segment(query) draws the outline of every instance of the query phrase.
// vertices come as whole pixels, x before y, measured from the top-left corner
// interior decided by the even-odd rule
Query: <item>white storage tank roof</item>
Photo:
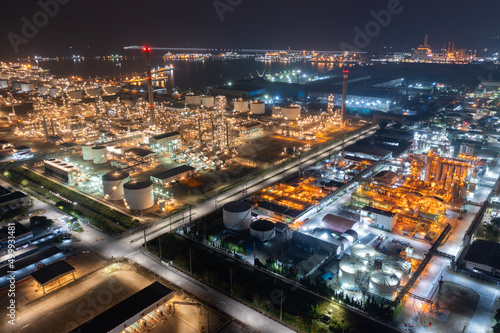
[[[369,260],[373,259],[376,253],[374,249],[371,247],[364,244],[359,243],[352,246],[351,249],[352,256],[356,258]]]
[[[142,210],[150,208],[154,205],[153,184],[150,180],[135,180],[127,182],[123,185],[124,191],[124,196],[126,203],[127,207],[132,210]]]
[[[120,200],[124,199],[124,184],[130,180],[128,173],[123,171],[115,171],[106,174],[102,176],[104,198],[110,200]]]
[[[250,228],[251,218],[251,206],[249,203],[241,201],[235,201],[227,203],[223,206],[223,220],[225,228],[235,231],[245,231]]]
[[[250,234],[254,237],[262,241],[268,240],[274,237],[276,228],[274,223],[270,221],[266,220],[258,220],[251,223],[250,228]]]
[[[386,273],[381,270],[376,270],[371,273],[370,278],[369,288],[370,292],[381,295],[390,295],[396,292],[400,282],[400,279],[394,274]]]
[[[361,261],[354,258],[349,258],[351,259],[342,260],[339,265],[339,282],[343,288],[350,289],[357,289],[356,281],[358,274],[367,270],[366,265]]]
[[[400,279],[403,275],[406,275],[410,273],[411,269],[411,263],[408,261],[402,258],[391,257],[389,258],[388,258],[382,262],[382,270],[386,273],[393,274],[397,275]]]

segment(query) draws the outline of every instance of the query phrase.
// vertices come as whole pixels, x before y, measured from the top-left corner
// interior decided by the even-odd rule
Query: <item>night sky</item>
[[[374,20],[369,12],[387,9],[389,4],[397,0],[186,0],[179,1],[159,0],[58,0],[67,3],[59,6],[58,13],[48,18],[46,25],[39,28],[37,32],[18,45],[19,52],[15,53],[8,36],[18,36],[24,38],[22,31],[24,16],[30,23],[41,8],[37,1],[33,0],[2,1],[0,32],[0,61],[28,56],[66,56],[74,54],[89,56],[123,53],[123,46],[148,44],[152,46],[167,47],[260,48],[296,49],[338,50],[341,42],[354,45],[355,26],[364,30],[367,23]],[[498,16],[500,9],[500,0],[400,0],[401,13],[391,15],[391,22],[372,38],[361,50],[377,52],[392,45],[394,51],[407,51],[423,42],[425,33],[429,33],[429,44],[434,49],[441,48],[444,42],[455,42],[456,46],[472,49],[499,48],[500,27]],[[219,4],[219,14],[213,4]],[[49,3],[57,0],[40,0]],[[44,15],[38,15],[42,23]]]

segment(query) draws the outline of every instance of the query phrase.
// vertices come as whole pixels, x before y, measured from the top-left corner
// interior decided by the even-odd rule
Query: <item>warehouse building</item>
[[[397,218],[397,214],[379,209],[367,206],[366,206],[361,209],[360,220],[361,222],[365,222],[374,227],[380,228],[386,230],[392,230],[396,222]]]
[[[128,332],[127,328],[137,323],[142,318],[154,311],[157,313],[162,310],[163,305],[174,297],[174,291],[166,287],[159,282],[155,282],[150,285],[117,304],[83,324],[71,332],[85,333],[106,332],[111,333]]]
[[[161,186],[167,186],[173,181],[179,180],[188,177],[195,175],[196,170],[195,168],[187,165],[182,165],[171,169],[167,170],[154,175],[150,176],[150,180],[155,184]]]
[[[59,287],[63,284],[72,281],[76,280],[74,273],[76,269],[65,261],[59,261],[48,265],[30,274],[35,281],[42,289],[44,294],[46,294],[46,289],[50,289]]]
[[[154,136],[149,138],[150,149],[156,152],[162,152],[166,151],[170,153],[180,148],[180,144],[181,134],[175,131],[170,132]]]
[[[463,259],[462,262],[467,270],[478,275],[477,277],[494,282],[498,285],[500,285],[500,245],[499,243],[478,239],[473,242],[468,249],[466,254]]]
[[[14,210],[19,208],[26,207],[30,202],[29,196],[20,191],[12,192],[5,188],[0,185],[0,216],[1,216],[11,210]]]

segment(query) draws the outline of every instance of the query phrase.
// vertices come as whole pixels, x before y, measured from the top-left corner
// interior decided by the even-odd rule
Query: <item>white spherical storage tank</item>
[[[103,192],[105,199],[110,200],[120,200],[124,199],[124,184],[130,180],[129,173],[122,171],[115,171],[106,174],[102,176]]]
[[[102,164],[107,162],[107,150],[105,146],[97,146],[92,148],[93,163],[96,164]]]
[[[300,116],[301,107],[298,105],[290,105],[290,106],[282,108],[282,110],[281,110],[283,118],[289,120],[298,120]]]
[[[239,99],[234,101],[234,110],[237,112],[247,112],[249,109],[249,102],[245,100]]]
[[[248,203],[240,201],[235,201],[227,203],[223,206],[223,220],[225,228],[235,231],[245,231],[250,228],[251,218],[251,205]]]
[[[205,107],[209,108],[213,108],[215,104],[215,100],[214,96],[207,96],[203,95],[201,98],[201,104]]]
[[[411,269],[411,263],[405,259],[401,258],[390,257],[382,262],[382,269],[385,273],[394,274],[400,278],[400,279],[410,273]]]
[[[93,155],[92,148],[93,148],[91,144],[84,144],[86,145],[82,145],[82,150],[83,160],[91,160],[93,159]]]
[[[354,258],[366,260],[372,260],[375,256],[376,252],[373,248],[364,244],[359,243],[354,245],[351,248],[351,253]]]
[[[381,295],[391,295],[395,293],[400,283],[400,279],[394,274],[386,273],[381,270],[375,270],[370,274],[369,291],[376,294]]]
[[[250,112],[253,114],[265,114],[265,103],[260,101],[252,101],[250,104]]]
[[[250,234],[254,237],[262,241],[265,241],[270,239],[274,237],[275,233],[275,225],[273,222],[266,220],[258,220],[251,223],[250,228]]]
[[[154,205],[153,184],[150,180],[135,180],[127,182],[123,185],[124,191],[124,197],[127,207],[131,210],[142,210],[150,208]]]
[[[339,265],[339,282],[342,288],[349,289],[357,289],[356,281],[358,274],[363,272],[367,270],[367,268],[362,261],[352,258],[350,259],[342,260]]]

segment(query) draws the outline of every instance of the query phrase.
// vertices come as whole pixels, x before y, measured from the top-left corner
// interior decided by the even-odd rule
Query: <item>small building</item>
[[[396,173],[388,170],[384,170],[379,172],[374,176],[374,181],[387,184],[395,184],[399,177],[400,176]]]
[[[388,150],[383,149],[372,146],[369,146],[357,144],[353,144],[344,148],[344,153],[347,155],[351,155],[362,158],[366,158],[378,160],[383,160],[388,159],[392,157],[392,152]]]
[[[466,269],[475,273],[479,273],[500,279],[500,243],[483,240],[475,240],[469,247],[462,261]]]
[[[75,166],[71,164],[58,159],[50,159],[44,161],[44,174],[57,178],[62,181],[71,184],[73,183],[73,174],[78,170]]]
[[[141,148],[130,148],[132,149],[128,149],[125,153],[125,155],[130,155],[134,156],[139,159],[146,160],[147,160],[156,155],[156,153],[150,150]]]
[[[261,129],[261,125],[260,122],[256,121],[251,121],[253,122],[246,122],[240,125],[240,132],[244,135],[251,135],[257,132]]]
[[[30,238],[33,237],[33,233],[31,230],[20,223],[16,222],[13,226],[13,230],[16,243],[20,243],[25,240]],[[10,233],[12,229],[12,225],[10,230],[9,227],[10,226],[6,226],[1,229],[0,230],[0,244],[5,246],[8,242],[9,238],[12,234]]]
[[[366,206],[361,209],[360,222],[368,222],[371,226],[391,231],[394,227],[396,223],[397,218],[397,214],[387,211],[386,211],[372,207]]]
[[[170,132],[154,136],[149,138],[150,149],[156,152],[162,152],[166,151],[170,153],[180,148],[180,144],[181,134],[175,131]]]
[[[357,230],[359,226],[359,222],[341,216],[330,214],[328,214],[323,217],[321,225],[323,228],[331,230],[342,234],[351,229],[353,230]]]
[[[1,186],[0,187],[0,216],[5,212],[11,209],[16,209],[24,207],[30,203],[30,199],[29,196],[20,191],[13,192]]]
[[[0,140],[0,149],[5,149],[10,148],[14,147],[12,146],[14,145],[9,142],[5,140]]]
[[[174,297],[174,291],[166,287],[162,284],[156,281],[148,286],[93,318],[92,318],[71,332],[85,333],[106,332],[112,333],[127,332],[129,327],[139,321],[140,319],[154,311],[158,314],[160,310],[157,310]]]
[[[46,288],[61,287],[61,280],[63,283],[68,282],[68,275],[71,274],[72,278],[71,280],[76,280],[74,273],[76,269],[65,261],[59,261],[48,265],[30,274],[35,281],[42,289],[44,294],[46,294]]]
[[[314,255],[306,260],[303,260],[296,265],[297,273],[299,277],[299,279],[303,279],[308,277],[315,273],[321,266],[326,260],[328,256],[324,254],[314,254]]]
[[[280,220],[287,223],[292,223],[297,217],[303,213],[302,211],[284,206],[266,201],[262,201],[258,203],[257,211],[266,215]]]
[[[183,165],[158,173],[154,175],[150,176],[150,180],[155,184],[162,186],[167,186],[170,182],[192,176],[195,174],[196,170],[194,167],[186,165]]]

